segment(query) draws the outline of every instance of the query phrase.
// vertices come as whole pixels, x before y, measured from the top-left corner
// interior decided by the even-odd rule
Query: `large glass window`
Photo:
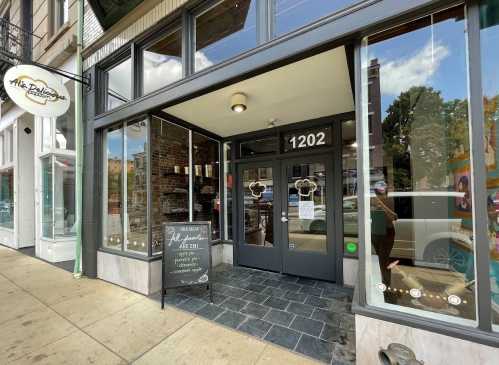
[[[370,225],[368,232],[366,281],[368,302],[372,305],[468,324],[476,318],[474,264],[472,175],[470,159],[470,133],[468,111],[468,97],[465,18],[464,7],[459,6],[417,20],[400,28],[366,38],[362,52],[363,82],[368,98],[363,100],[363,122],[366,129],[371,118],[372,137],[362,140],[366,153],[365,160],[370,162],[364,173],[368,176],[365,183]]]
[[[193,175],[193,221],[211,221],[212,225],[212,239],[220,238],[220,222],[219,224],[220,210],[219,181],[219,143],[198,133],[192,133]]]
[[[42,177],[41,186],[42,184],[42,192],[41,190],[42,198],[42,237],[52,239],[54,238],[53,225],[54,227],[53,202],[53,172],[52,157],[46,157],[41,159]]]
[[[76,234],[75,220],[75,166],[73,158],[61,157],[54,156],[54,172],[53,191],[57,193],[54,194],[54,234],[55,238],[61,238],[73,236]]]
[[[224,239],[231,240],[233,239],[232,214],[233,183],[233,175],[231,159],[232,147],[231,141],[224,144],[224,206],[224,215],[225,228]]]
[[[195,71],[199,71],[205,68],[223,61],[247,50],[256,47],[257,43],[256,18],[256,0],[224,0],[195,17]]]
[[[127,193],[126,216],[126,250],[146,254],[148,250],[147,245],[148,241],[147,216],[147,133],[147,121],[140,121],[127,125],[126,130],[126,189]]]
[[[481,41],[483,100],[485,131],[486,139],[484,144],[485,150],[485,159],[487,171],[487,197],[489,237],[490,267],[490,273],[492,316],[495,331],[499,330],[499,159],[497,151],[499,139],[499,63],[499,50],[497,46],[499,42],[499,2],[495,0],[484,0],[481,4],[481,32],[480,37]]]
[[[183,71],[182,66],[182,38],[181,31],[179,28],[143,50],[143,94],[146,94],[172,83],[182,78]]]
[[[103,246],[107,248],[117,249],[121,250],[123,241],[122,195],[122,191],[123,139],[123,128],[111,128],[106,131],[104,137],[104,178],[103,187],[104,195],[103,216],[104,220],[103,229]]]
[[[344,254],[354,256],[358,254],[358,224],[357,177],[357,166],[356,162],[357,156],[357,146],[355,121],[347,121],[342,124],[342,169],[343,203],[343,225],[344,247]]]
[[[107,95],[106,110],[111,110],[131,100],[132,98],[132,83],[133,71],[131,58],[129,58],[107,70]]]
[[[0,172],[0,227],[11,229],[15,228],[14,227],[14,171],[13,167]]]
[[[311,23],[318,19],[343,9],[360,1],[358,0],[274,0],[274,4],[275,14],[274,13],[275,24],[274,35],[279,36],[294,30],[300,27]]]
[[[152,225],[152,253],[162,252],[162,224],[166,222],[189,222],[189,131],[185,129],[158,118],[153,118],[151,125],[151,169],[152,209],[151,213]]]

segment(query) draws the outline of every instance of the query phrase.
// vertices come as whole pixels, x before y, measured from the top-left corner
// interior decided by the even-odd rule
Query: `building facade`
[[[72,261],[75,257],[76,226],[75,213],[75,183],[74,82],[61,76],[61,80],[70,91],[71,107],[65,115],[57,118],[35,117],[15,105],[6,95],[2,95],[0,126],[1,162],[1,202],[0,243],[17,249],[26,248],[35,248],[36,256],[51,262]],[[53,0],[38,1],[8,0],[0,2],[2,21],[1,31],[2,61],[2,79],[6,68],[22,63],[36,63],[59,69],[66,72],[75,73],[76,29],[76,2]]]
[[[354,305],[358,364],[379,364],[378,350],[394,342],[409,346],[424,363],[495,363],[499,357],[499,277],[497,151],[499,76],[497,45],[499,38],[499,1],[369,0],[319,1],[262,0],[189,1],[161,0],[143,2],[131,1],[117,9],[108,1],[89,1],[85,8],[84,69],[92,84],[85,94],[85,135],[83,207],[83,266],[85,273],[148,295],[160,290],[163,222],[211,221],[214,264],[226,263],[322,280],[355,287]]]

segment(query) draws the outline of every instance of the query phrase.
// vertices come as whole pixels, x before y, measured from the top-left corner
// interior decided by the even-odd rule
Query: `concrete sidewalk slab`
[[[318,364],[313,360],[277,347],[254,337],[201,318],[191,313],[168,306],[162,311],[158,302],[112,284],[92,279],[74,279],[70,273],[35,258],[26,256],[14,250],[0,246],[0,364],[34,364],[38,365],[67,364],[176,364]]]

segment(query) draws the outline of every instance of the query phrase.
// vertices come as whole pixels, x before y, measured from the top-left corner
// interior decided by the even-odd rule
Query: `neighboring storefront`
[[[144,9],[134,25],[101,41],[98,35],[86,46],[85,68],[93,84],[86,94],[86,117],[83,262],[86,273],[149,295],[159,290],[161,282],[161,225],[166,222],[211,221],[214,264],[227,263],[329,281],[356,288],[355,302],[358,364],[378,363],[378,350],[396,342],[408,345],[425,363],[493,363],[497,356],[499,316],[499,249],[497,245],[497,131],[499,119],[499,54],[494,46],[499,40],[499,1],[323,1],[224,1],[161,3],[147,13]]]

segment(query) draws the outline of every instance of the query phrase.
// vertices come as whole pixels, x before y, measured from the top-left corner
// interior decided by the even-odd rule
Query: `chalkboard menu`
[[[210,284],[211,272],[211,222],[182,222],[180,223],[163,223],[163,261],[162,266],[163,270],[162,277],[162,308],[164,308],[164,297],[167,289],[189,286],[206,285],[210,290],[210,298],[212,298],[212,289]]]

